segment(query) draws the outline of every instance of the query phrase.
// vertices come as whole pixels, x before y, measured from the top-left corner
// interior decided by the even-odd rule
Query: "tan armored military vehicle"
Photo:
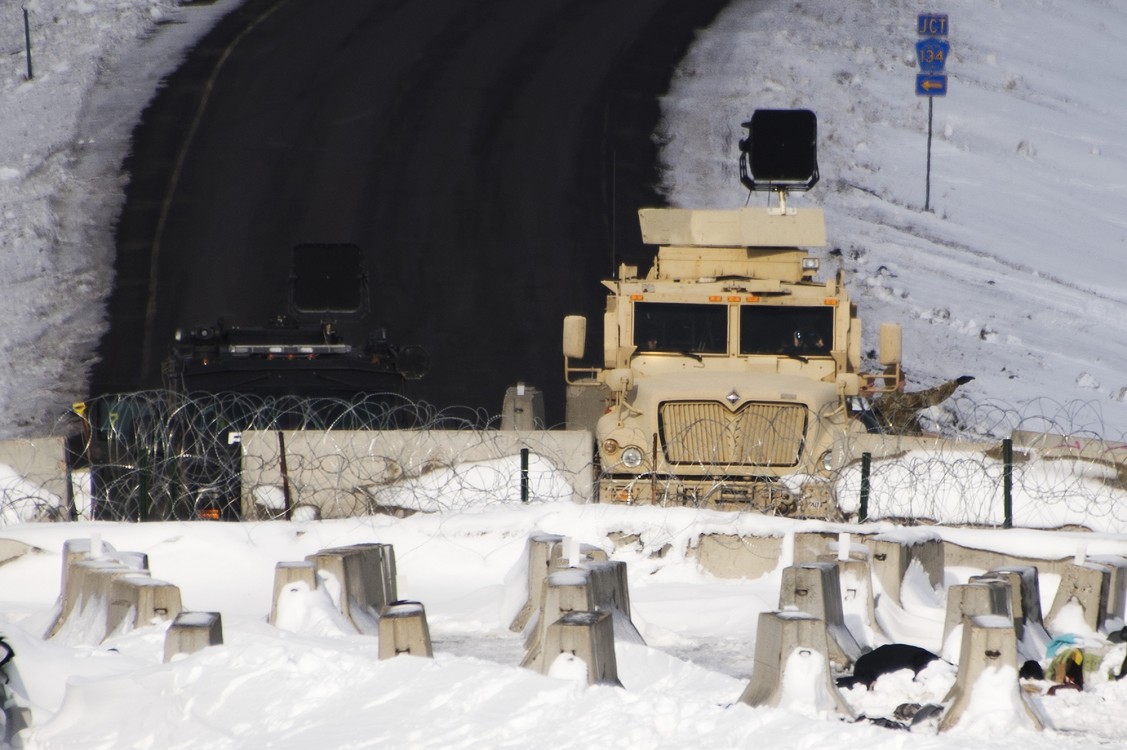
[[[786,207],[786,190],[778,187],[778,207],[728,210],[644,209],[639,212],[643,242],[659,246],[651,268],[643,276],[635,266],[621,265],[617,278],[603,282],[609,292],[603,319],[602,366],[583,365],[587,320],[571,315],[563,322],[568,425],[590,429],[596,438],[599,502],[673,504],[786,513],[812,517],[832,517],[836,509],[828,480],[835,468],[834,443],[850,430],[865,430],[849,411],[849,398],[877,376],[861,374],[861,325],[840,271],[826,281],[818,281],[819,260],[801,248],[825,246],[824,218],[821,209]],[[893,374],[900,362],[900,326],[882,325],[880,363]]]

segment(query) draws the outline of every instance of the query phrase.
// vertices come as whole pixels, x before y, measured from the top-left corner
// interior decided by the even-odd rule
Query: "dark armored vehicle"
[[[71,447],[74,468],[90,467],[91,511],[94,518],[146,520],[176,518],[237,519],[240,499],[240,443],[242,430],[273,430],[278,432],[279,450],[284,451],[282,430],[395,428],[409,425],[414,413],[403,385],[424,377],[430,361],[422,347],[393,345],[381,328],[367,328],[364,320],[369,311],[368,288],[359,247],[351,244],[302,244],[293,248],[288,310],[260,326],[234,325],[223,320],[178,331],[164,366],[165,391],[105,395],[75,406],[84,426]]]
[[[359,248],[352,244],[306,244],[294,247],[288,311],[257,327],[235,324],[224,321],[178,330],[165,369],[167,384],[176,391],[245,392],[261,395],[350,396],[361,393],[398,391],[404,381],[418,380],[426,374],[430,360],[422,347],[393,345],[382,328],[366,330],[361,325],[369,310],[368,286]]]

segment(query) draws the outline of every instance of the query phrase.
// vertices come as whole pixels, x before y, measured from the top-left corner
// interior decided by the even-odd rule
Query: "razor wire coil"
[[[24,458],[64,452],[69,476],[15,469],[35,460],[0,461],[0,524],[92,518],[101,520],[260,519],[438,512],[520,501],[523,481],[533,501],[573,500],[608,476],[589,460],[564,466],[552,456],[567,449],[553,443],[555,430],[543,431],[544,449],[532,458],[522,478],[512,441],[499,427],[500,418],[478,409],[441,409],[394,394],[376,394],[353,400],[150,391],[101,397],[58,419],[54,433],[46,439],[13,441]],[[998,450],[961,450],[960,445],[996,443],[1016,430],[1061,437],[1053,451],[1019,449],[1011,468],[1015,525],[1035,528],[1084,527],[1105,531],[1127,531],[1127,442],[1103,437],[1098,405],[1042,400],[1022,407],[958,398],[923,415],[924,427],[947,438],[942,449],[909,451],[893,458],[872,461],[867,520],[1000,526],[1002,522],[1002,461]],[[723,503],[732,465],[702,461],[693,465],[694,487],[687,491],[683,476],[644,474],[632,480],[656,503],[705,508],[718,507],[787,515],[803,515],[794,477],[774,481],[751,503]],[[819,478],[835,506],[831,519],[856,520],[860,484],[860,465],[854,460]],[[1107,448],[1104,454],[1066,450],[1084,441]],[[433,431],[448,436],[444,444],[422,445]],[[253,452],[243,442],[248,435],[257,441]],[[302,443],[300,451],[286,445],[286,438]]]

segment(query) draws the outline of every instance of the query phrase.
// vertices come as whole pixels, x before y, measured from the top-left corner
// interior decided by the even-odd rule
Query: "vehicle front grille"
[[[756,402],[748,403],[734,412],[721,402],[665,402],[661,408],[661,437],[666,459],[672,464],[708,464],[732,467],[792,467],[798,464],[802,453],[806,424],[807,410],[804,405]]]

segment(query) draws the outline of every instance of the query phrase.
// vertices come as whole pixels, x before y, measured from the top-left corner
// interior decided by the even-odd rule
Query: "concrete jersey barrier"
[[[585,430],[472,430],[411,430],[357,431],[246,431],[241,434],[242,470],[242,518],[252,520],[279,516],[279,509],[264,507],[261,494],[275,494],[287,487],[292,506],[314,507],[323,519],[372,514],[373,491],[401,480],[420,477],[435,468],[519,456],[523,448],[548,461],[569,483],[574,501],[581,503],[591,502],[594,479],[591,434]],[[412,511],[408,509],[377,508],[378,512]],[[285,450],[284,473],[281,451],[282,444]]]

